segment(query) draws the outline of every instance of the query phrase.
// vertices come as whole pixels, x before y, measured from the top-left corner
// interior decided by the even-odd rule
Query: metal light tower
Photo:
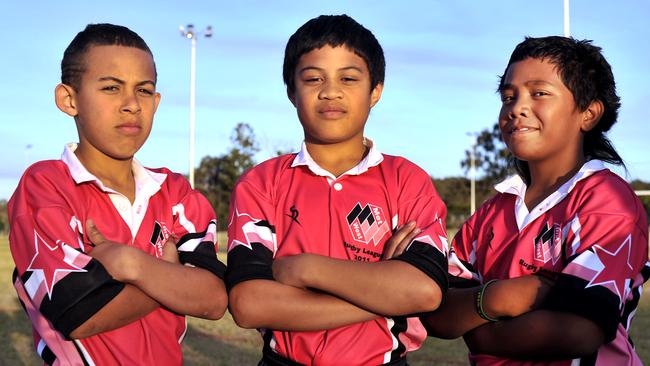
[[[571,0],[563,0],[563,29],[564,37],[570,37],[570,22],[569,1]]]
[[[195,152],[195,110],[196,98],[195,94],[196,84],[196,42],[197,36],[202,34],[207,38],[212,37],[212,26],[207,26],[204,32],[195,32],[193,24],[189,24],[185,27],[181,26],[179,28],[182,36],[191,40],[191,59],[190,82],[190,104],[189,127],[189,181],[192,188],[194,188]]]
[[[475,156],[475,152],[477,144],[477,140],[478,134],[475,132],[468,132],[465,134],[471,138],[470,163],[470,215],[473,215],[476,209],[476,196],[475,183],[476,177]]]

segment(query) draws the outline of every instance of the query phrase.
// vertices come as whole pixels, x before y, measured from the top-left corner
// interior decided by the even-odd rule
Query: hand
[[[384,247],[383,258],[385,260],[398,256],[404,252],[404,251],[413,240],[421,231],[416,225],[416,221],[409,221],[408,223],[398,228],[396,232],[393,234]]]
[[[501,317],[516,317],[522,314],[539,308],[543,302],[554,283],[549,278],[536,275],[527,275],[515,278],[497,281],[488,286],[483,295],[483,304],[485,312],[490,316],[498,318]]]
[[[312,254],[304,253],[296,255],[283,257],[274,259],[272,267],[273,276],[276,281],[286,285],[301,288],[306,288],[305,281],[305,276],[311,265],[309,264],[311,260],[316,258],[317,256]]]
[[[171,263],[180,264],[177,247],[176,245],[178,241],[175,235],[171,235],[166,241],[163,245],[162,254],[161,259]]]
[[[143,253],[142,252],[127,245],[107,240],[99,230],[91,219],[86,221],[86,227],[87,235],[90,240],[95,246],[90,252],[89,255],[100,262],[113,278],[121,282],[127,282],[132,279],[136,276],[135,271],[134,259],[139,255]]]

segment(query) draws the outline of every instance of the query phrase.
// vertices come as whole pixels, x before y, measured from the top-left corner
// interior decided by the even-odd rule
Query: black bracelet
[[[499,319],[491,317],[484,312],[483,305],[483,299],[484,293],[488,286],[493,283],[497,281],[497,279],[492,279],[481,286],[476,296],[476,312],[481,318],[486,320],[490,322],[495,322],[499,320]]]

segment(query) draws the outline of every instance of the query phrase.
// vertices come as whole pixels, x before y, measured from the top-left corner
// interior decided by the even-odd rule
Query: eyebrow
[[[363,69],[359,67],[355,66],[346,66],[348,67],[343,67],[336,70],[339,71],[355,70],[361,73],[363,73]],[[323,71],[324,69],[319,67],[313,66],[307,66],[299,70],[300,73],[307,71],[314,70],[319,71]]]
[[[554,86],[554,84],[549,82],[545,80],[539,80],[535,79],[537,80],[529,80],[524,83],[525,86],[534,85],[545,85]],[[509,83],[503,84],[504,85],[499,88],[499,91],[510,89],[514,89],[514,85]]]
[[[127,83],[123,80],[116,77],[110,76],[104,76],[106,77],[101,77],[97,80],[101,82],[106,81],[112,81],[122,85],[126,84]],[[153,85],[155,88],[156,84],[154,81],[150,80],[145,80],[137,83],[136,86],[140,86],[144,85],[149,84]]]

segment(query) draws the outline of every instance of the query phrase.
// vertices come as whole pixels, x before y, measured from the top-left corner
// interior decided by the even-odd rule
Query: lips
[[[342,106],[336,105],[327,105],[322,107],[321,107],[317,110],[320,115],[327,119],[332,119],[339,118],[348,112]]]
[[[142,129],[141,125],[138,123],[124,123],[117,126],[116,127],[117,130],[121,133],[129,136],[136,135],[140,133]]]

